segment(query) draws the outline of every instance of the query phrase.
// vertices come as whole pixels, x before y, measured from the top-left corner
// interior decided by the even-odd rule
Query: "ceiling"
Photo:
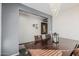
[[[77,6],[79,6],[79,3],[51,3],[50,5],[49,3],[51,11],[53,15],[57,15],[59,12],[68,10],[69,9],[73,8]]]
[[[48,14],[51,15],[51,12],[50,7],[48,3],[22,3],[25,5],[35,9]]]
[[[56,15],[61,11],[68,10],[66,9],[72,8],[76,6],[79,6],[79,3],[23,3],[23,4],[35,9],[48,14],[50,15],[54,14],[52,15]]]

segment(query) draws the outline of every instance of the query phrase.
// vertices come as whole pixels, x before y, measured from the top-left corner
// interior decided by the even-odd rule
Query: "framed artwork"
[[[48,28],[48,24],[47,23],[43,23],[42,21],[41,26],[41,34],[47,34]]]

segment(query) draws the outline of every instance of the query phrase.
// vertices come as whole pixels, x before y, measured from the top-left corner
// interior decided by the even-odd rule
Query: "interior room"
[[[78,29],[79,21],[79,3],[0,3],[0,12],[1,18],[0,16],[1,25],[0,30],[1,32],[0,39],[1,37],[0,42],[0,55],[3,56],[79,56],[79,27]]]
[[[40,35],[41,33],[41,22],[46,23],[48,22],[44,22],[43,18],[44,19],[46,18],[44,17],[43,17],[35,15],[28,13],[24,13],[24,12],[20,10],[19,13],[19,18],[20,16],[19,23],[20,28],[19,26],[20,30],[19,33],[21,34],[20,37],[20,45],[22,43],[31,42],[29,41],[34,41],[34,36],[36,35]],[[23,41],[23,39],[24,39],[24,40]],[[27,39],[28,39],[28,40],[27,41]]]

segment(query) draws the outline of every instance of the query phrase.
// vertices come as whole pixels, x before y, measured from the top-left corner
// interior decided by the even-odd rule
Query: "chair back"
[[[35,38],[35,44],[39,43],[41,40],[41,35],[34,36]]]
[[[46,34],[46,39],[51,39],[51,34]]]

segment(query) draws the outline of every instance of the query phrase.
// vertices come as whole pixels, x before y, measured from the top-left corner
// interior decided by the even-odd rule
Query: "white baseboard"
[[[20,54],[18,53],[20,52],[16,53],[10,56],[16,56]]]

